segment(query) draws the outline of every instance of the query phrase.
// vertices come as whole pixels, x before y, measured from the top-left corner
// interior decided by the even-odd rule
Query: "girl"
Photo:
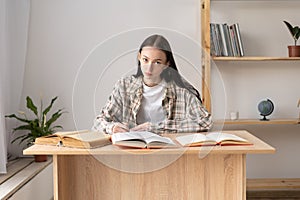
[[[139,50],[138,57],[138,68],[136,74],[125,78],[121,78],[116,84],[106,104],[99,115],[95,119],[93,129],[103,131],[109,134],[120,132],[135,131],[149,131],[157,133],[168,132],[194,132],[207,131],[212,125],[211,116],[202,105],[199,93],[195,88],[182,78],[177,69],[170,45],[166,39],[160,35],[152,35],[143,42]]]

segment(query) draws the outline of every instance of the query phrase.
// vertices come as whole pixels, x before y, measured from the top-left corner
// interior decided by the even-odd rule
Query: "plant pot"
[[[289,57],[300,57],[300,46],[298,45],[299,46],[292,45],[294,46],[288,46]]]
[[[35,162],[43,162],[47,161],[48,157],[47,155],[34,155]]]

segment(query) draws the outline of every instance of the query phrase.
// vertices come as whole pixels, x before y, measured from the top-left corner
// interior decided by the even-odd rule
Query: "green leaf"
[[[46,122],[46,127],[49,128],[53,122],[55,122],[63,113],[62,114],[62,109],[60,109],[55,113],[54,113],[50,119]]]
[[[300,29],[297,25],[295,28],[294,26],[295,32],[295,36],[294,36],[296,40],[298,40],[300,36]]]
[[[285,23],[289,30],[292,35],[295,35],[293,33],[293,29],[292,25],[288,22],[286,21],[282,21]]]
[[[16,114],[10,114],[12,115],[7,115],[4,117],[9,118],[14,118],[20,121],[28,123],[31,121],[24,118],[21,118],[15,115]]]
[[[58,96],[54,97],[51,101],[50,105],[43,111],[43,115],[45,115],[49,112],[52,107],[54,102],[55,102],[58,97],[56,97]]]
[[[38,115],[37,107],[35,106],[32,100],[28,95],[26,98],[27,104],[27,108],[28,108],[32,111],[33,111],[36,116]]]
[[[296,45],[298,38],[299,40],[300,34],[300,28],[297,26],[293,27],[289,22],[285,21],[282,21],[285,23],[289,30],[295,42],[295,46]]]
[[[20,130],[29,130],[29,131],[33,128],[29,125],[22,125],[13,129],[13,132]]]
[[[60,128],[58,129],[63,129],[63,127],[59,125],[52,127],[51,130],[57,129]]]

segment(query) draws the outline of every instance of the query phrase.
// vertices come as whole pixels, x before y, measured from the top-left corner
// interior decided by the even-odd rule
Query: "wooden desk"
[[[111,200],[116,199],[127,199],[132,200],[139,199],[160,199],[219,200],[217,199],[239,200],[246,199],[246,154],[251,153],[274,153],[275,149],[249,133],[245,131],[230,131],[241,136],[255,144],[250,146],[230,146],[200,147],[171,149],[149,150],[140,149],[122,150],[117,147],[111,145],[91,150],[37,145],[34,145],[23,151],[25,155],[42,154],[53,155],[54,199],[107,199]]]

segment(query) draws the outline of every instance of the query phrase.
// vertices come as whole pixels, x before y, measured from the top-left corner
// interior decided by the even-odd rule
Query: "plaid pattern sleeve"
[[[112,134],[112,130],[115,123],[116,122],[121,122],[122,119],[118,119],[117,115],[118,116],[122,116],[122,103],[121,86],[121,80],[119,80],[114,87],[114,88],[106,104],[94,121],[94,126],[93,124],[92,130],[96,130],[103,131],[109,134]]]
[[[164,121],[157,124],[152,124],[149,131],[152,131],[157,133],[168,132],[197,132],[206,131],[212,127],[212,118],[210,113],[205,109],[201,103],[195,96],[187,90],[174,85],[176,94],[172,102],[167,105],[165,104],[166,109],[168,112],[168,117]]]
[[[128,124],[130,128],[136,126],[136,117],[139,107],[141,103],[142,95],[142,79],[133,77],[132,75],[128,77],[122,78],[116,83],[112,92],[106,104],[94,121],[94,126],[93,124],[92,130],[98,130],[103,131],[109,134],[112,134],[112,130],[116,122],[124,123],[123,122]]]

